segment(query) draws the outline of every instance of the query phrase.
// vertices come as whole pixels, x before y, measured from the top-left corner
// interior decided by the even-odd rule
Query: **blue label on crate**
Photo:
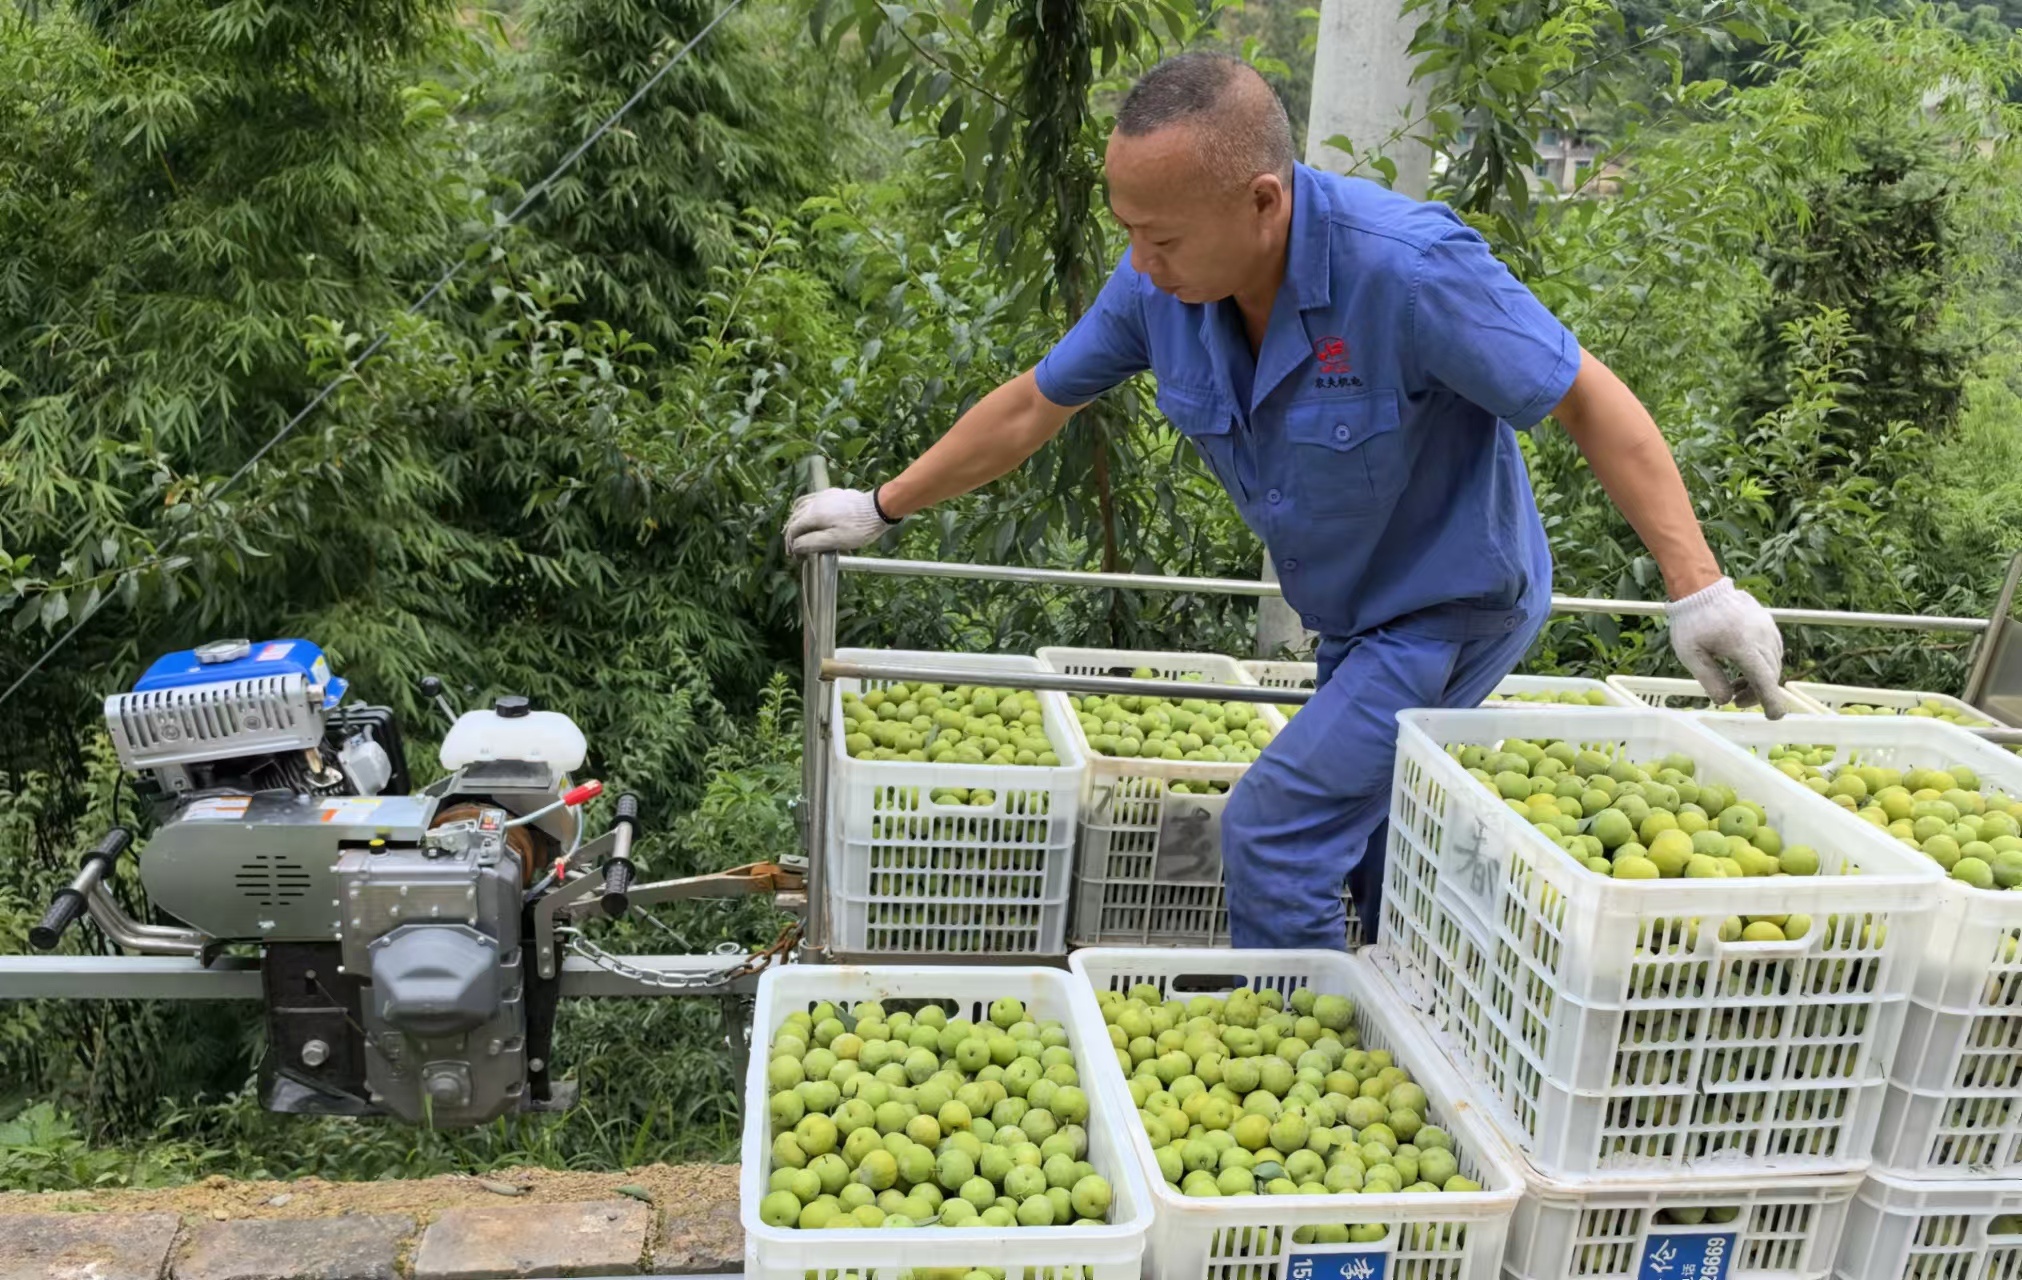
[[[1645,1237],[1643,1256],[1636,1274],[1638,1280],[1728,1280],[1739,1234],[1732,1232],[1676,1232],[1654,1231]]]
[[[1384,1253],[1352,1252],[1336,1253],[1296,1253],[1289,1256],[1285,1280],[1386,1280],[1388,1255]]]

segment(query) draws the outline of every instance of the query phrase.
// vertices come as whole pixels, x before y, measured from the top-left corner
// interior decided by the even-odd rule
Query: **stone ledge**
[[[187,1244],[173,1267],[173,1280],[401,1280],[400,1253],[418,1225],[412,1217],[392,1215],[361,1215],[314,1219],[203,1221],[187,1234]]]
[[[669,1210],[654,1253],[654,1275],[693,1275],[741,1271],[744,1257],[744,1239],[738,1202],[733,1201],[686,1213]]]
[[[179,1220],[174,1214],[41,1214],[0,1216],[0,1280],[159,1280],[178,1232]]]
[[[448,1209],[425,1230],[413,1264],[413,1280],[496,1280],[500,1277],[638,1276],[655,1215],[651,1207],[631,1199],[566,1205],[538,1205]]]

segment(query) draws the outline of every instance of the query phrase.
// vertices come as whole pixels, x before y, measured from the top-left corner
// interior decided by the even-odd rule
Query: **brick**
[[[302,1220],[242,1220],[200,1223],[173,1270],[174,1280],[398,1280],[400,1248],[416,1227],[414,1218],[397,1215],[357,1215]]]
[[[445,1210],[426,1230],[413,1264],[413,1280],[500,1280],[505,1277],[636,1276],[654,1214],[649,1206],[632,1200],[573,1204],[537,1204]]]
[[[744,1256],[744,1239],[738,1202],[733,1200],[686,1214],[669,1213],[655,1254],[653,1273],[663,1275],[688,1275],[736,1272],[742,1269]]]
[[[179,1217],[173,1214],[80,1214],[0,1215],[0,1280],[160,1280],[179,1227]]]

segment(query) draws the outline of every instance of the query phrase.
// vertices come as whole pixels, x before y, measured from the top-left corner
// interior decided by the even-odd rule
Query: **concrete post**
[[[1401,14],[1399,0],[1323,0],[1316,47],[1311,110],[1307,128],[1306,161],[1312,166],[1344,172],[1353,161],[1342,152],[1322,145],[1329,136],[1344,135],[1359,149],[1379,147],[1398,167],[1394,188],[1420,199],[1427,194],[1432,151],[1409,136],[1424,130],[1416,121],[1425,106],[1423,87],[1409,79],[1414,63],[1407,50],[1419,18]],[[1411,122],[1407,135],[1385,145],[1385,140]],[[1365,162],[1357,172],[1376,177]]]
[[[1407,51],[1418,18],[1401,14],[1399,0],[1322,0],[1314,70],[1311,112],[1307,123],[1306,162],[1314,167],[1343,172],[1354,162],[1344,152],[1324,146],[1326,138],[1344,134],[1358,149],[1379,147],[1398,166],[1394,188],[1420,199],[1426,195],[1430,176],[1431,150],[1407,135],[1423,131],[1415,123],[1404,138],[1384,144],[1402,126],[1415,121],[1424,107],[1422,88],[1409,80],[1413,62]],[[1255,648],[1260,657],[1276,657],[1284,650],[1309,651],[1316,638],[1303,630],[1296,613],[1279,598],[1262,598],[1259,603]],[[1267,549],[1262,576],[1265,581],[1277,580]],[[1376,178],[1365,162],[1357,172]]]

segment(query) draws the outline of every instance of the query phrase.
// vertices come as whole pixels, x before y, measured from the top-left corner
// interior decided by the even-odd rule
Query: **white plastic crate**
[[[1962,714],[1966,719],[1959,723],[1992,726],[1995,721],[1974,706],[1955,696],[1940,693],[1793,681],[1788,687],[1819,706],[1822,710],[1837,714],[1847,706],[1868,706],[1899,716],[1916,709],[1926,702],[1936,703],[1948,710]]]
[[[1967,1181],[1914,1179],[1874,1168],[1855,1195],[1833,1275],[1838,1280],[2022,1280],[2022,1180]]]
[[[1516,1167],[1469,1100],[1466,1086],[1384,979],[1363,960],[1334,952],[1301,950],[1097,949],[1074,951],[1069,964],[1095,990],[1126,990],[1145,982],[1172,996],[1219,994],[1240,985],[1288,993],[1299,986],[1354,999],[1362,1047],[1387,1049],[1425,1090],[1430,1105],[1426,1121],[1449,1130],[1462,1173],[1483,1185],[1473,1193],[1258,1196],[1204,1199],[1184,1196],[1164,1181],[1114,1056],[1097,1069],[1109,1102],[1131,1121],[1130,1145],[1156,1208],[1149,1244],[1150,1273],[1164,1280],[1342,1280],[1347,1277],[1482,1280],[1495,1276],[1522,1183]],[[1299,1226],[1383,1224],[1391,1228],[1384,1241],[1357,1245],[1298,1244],[1292,1238]],[[1078,1039],[1092,1043],[1107,1030],[1093,999],[1085,999]]]
[[[1457,1059],[1488,1087],[1497,1121],[1538,1168],[1558,1179],[1637,1173],[1841,1172],[1868,1159],[1887,1070],[1940,889],[1936,865],[1700,726],[1695,718],[1634,709],[1513,709],[1402,712],[1378,957],[1440,1029]],[[1699,781],[1720,783],[1761,804],[1786,841],[1819,850],[1819,876],[1623,882],[1591,873],[1472,779],[1443,746],[1506,740],[1561,738],[1640,761],[1680,751],[1696,760]],[[1729,915],[1807,913],[1815,927],[1794,942],[1721,942],[1716,925]]]
[[[1510,675],[1499,682],[1482,706],[1503,706],[1496,698],[1515,700],[1519,695],[1549,692],[1564,693],[1599,694],[1601,701],[1594,705],[1629,707],[1645,705],[1635,698],[1600,679],[1551,675]],[[1317,680],[1317,664],[1309,662],[1246,660],[1240,664],[1260,685],[1271,687],[1311,689]],[[1547,705],[1551,704],[1520,703],[1517,705]]]
[[[835,947],[847,954],[1061,955],[1064,951],[1073,853],[1086,758],[1082,735],[1063,694],[1037,693],[1046,732],[1061,762],[1058,766],[1016,766],[860,760],[846,754],[842,694],[868,692],[861,680],[840,679],[833,695],[828,880]],[[1017,688],[1019,675],[1044,669],[1030,656],[845,649],[836,654],[840,661],[900,663],[973,673],[976,683]],[[996,794],[989,806],[937,803],[931,795],[942,787],[987,788]]]
[[[1617,674],[1607,677],[1606,683],[1640,704],[1669,710],[1696,711],[1718,710],[1711,706],[1711,699],[1699,683],[1692,679]],[[1787,711],[1792,714],[1819,713],[1824,709],[1798,691],[1792,684],[1781,687],[1787,703]]]
[[[1220,828],[1227,795],[1171,794],[1167,787],[1175,782],[1235,784],[1247,770],[1248,764],[1112,757],[1093,752],[1077,718],[1071,717],[1076,743],[1087,761],[1080,816],[1082,835],[1077,863],[1072,938],[1075,945],[1228,945],[1228,921],[1222,876]],[[1038,650],[1039,661],[1059,673],[1126,677],[1145,668],[1165,680],[1200,674],[1208,684],[1255,686],[1255,681],[1235,659],[1220,655],[1051,647]],[[1274,733],[1285,726],[1285,717],[1273,706],[1252,703]]]
[[[1791,686],[1826,711],[1859,716],[1873,714],[1868,712],[1846,712],[1844,708],[1858,705],[1913,719],[1927,718],[1907,715],[1928,701],[1962,715],[1956,723],[1962,727],[1996,727],[1998,722],[1970,703],[1948,694],[1802,682],[1793,682]],[[1999,748],[2011,754],[2022,755],[2022,744],[2007,744]]]
[[[1510,675],[1499,682],[1483,706],[1509,706],[1579,705],[1518,702],[1519,695],[1542,693],[1565,693],[1600,694],[1602,701],[1594,705],[1620,707],[1633,707],[1643,705],[1635,698],[1603,680],[1577,677],[1544,675]],[[1493,700],[1498,697],[1511,701],[1499,702]]]
[[[1502,1272],[1506,1280],[1700,1280],[1729,1280],[1824,1280],[1829,1275],[1862,1173],[1768,1178],[1746,1176],[1642,1179],[1606,1184],[1557,1182],[1527,1167],[1525,1193],[1514,1218]]]
[[[914,1280],[920,1268],[1005,1268],[1012,1276],[1029,1267],[1039,1276],[1093,1280],[1140,1280],[1142,1255],[1153,1215],[1149,1193],[1127,1141],[1139,1123],[1133,1109],[1118,1110],[1099,1071],[1113,1060],[1106,1035],[1090,1041],[1079,1005],[1085,997],[1070,974],[1047,968],[961,966],[910,968],[790,964],[767,969],[758,986],[746,1085],[740,1192],[746,1275],[754,1280],[837,1280],[848,1271],[868,1280]],[[769,1227],[757,1214],[770,1178],[773,1134],[769,1111],[767,1048],[789,1012],[826,1000],[847,1007],[868,1000],[937,1002],[955,1015],[984,1023],[990,1001],[1007,995],[1022,999],[1031,1017],[1062,1022],[1069,1032],[1077,1072],[1089,1101],[1087,1161],[1112,1185],[1113,1199],[1106,1225],[1003,1229],[967,1227],[958,1230],[798,1229]]]
[[[1982,890],[1946,876],[1892,1070],[1874,1148],[1875,1160],[1895,1171],[1924,1176],[2022,1176],[2022,890]],[[1922,717],[1800,716],[1773,723],[1758,717],[1706,716],[1706,727],[1760,755],[1779,744],[1833,745],[1839,760],[1902,769],[1966,766],[1977,772],[1982,786],[2022,797],[2022,759],[1946,722]]]

